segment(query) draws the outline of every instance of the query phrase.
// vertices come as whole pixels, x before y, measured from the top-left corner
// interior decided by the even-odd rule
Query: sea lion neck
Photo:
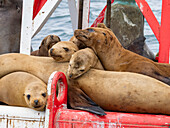
[[[104,69],[109,70],[114,70],[118,69],[111,64],[118,62],[116,61],[119,60],[124,52],[123,51],[125,50],[120,43],[116,37],[113,37],[113,40],[108,42],[107,43],[107,44],[98,45],[98,46],[96,45],[94,49],[95,49],[95,52],[99,59],[103,65]],[[108,66],[111,65],[113,66]]]

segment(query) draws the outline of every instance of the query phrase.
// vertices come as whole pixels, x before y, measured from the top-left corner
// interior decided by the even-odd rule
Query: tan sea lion
[[[13,72],[15,73],[11,73],[5,76],[0,79],[0,101],[5,103],[9,105],[15,106],[28,107],[37,110],[43,110],[46,104],[47,98],[47,88],[45,83],[38,78],[31,74],[24,72]]]
[[[50,56],[55,60],[58,62],[68,62],[70,59],[72,55],[73,54],[77,51],[79,50],[77,46],[77,45],[70,41],[61,41],[57,43],[58,44],[53,45],[51,49],[49,51],[49,56]]]
[[[144,57],[136,54],[130,51],[123,48],[113,32],[106,28],[102,28],[96,27],[98,28],[91,28],[93,27],[81,30],[79,29],[74,31],[74,36],[88,47],[92,48],[97,55],[103,66],[105,70],[114,71],[129,72],[133,72],[142,74],[150,76],[170,85],[170,65],[166,64],[164,67],[158,63]]]
[[[71,41],[75,44],[76,44],[79,49],[83,49],[87,47],[87,46],[77,39],[76,38],[74,35],[73,37],[71,37],[69,41]]]
[[[85,99],[90,102],[91,101],[86,98],[82,93],[84,93],[89,96],[92,100],[102,108],[105,110],[114,111],[132,112],[145,113],[169,114],[170,114],[170,98],[169,100],[170,94],[170,86],[164,83],[153,78],[149,77],[145,75],[135,73],[125,72],[104,71],[102,70],[90,69],[88,72],[74,80],[73,81],[69,80],[69,99],[71,106],[73,106],[79,103],[78,101],[83,101],[86,103],[84,100]]]
[[[88,111],[99,114],[104,115],[103,111],[101,111],[97,105],[92,101],[94,101],[104,109],[108,110],[119,111],[133,112],[150,113],[157,113],[168,114],[170,113],[169,98],[170,91],[169,86],[153,78],[140,74],[133,73],[127,72],[117,72],[111,71],[113,72],[99,70],[95,69],[90,69],[87,73],[74,80],[67,79],[69,87],[69,102],[72,108],[76,109],[80,109]],[[41,79],[46,83],[47,83],[49,77],[53,71],[60,71],[66,73],[68,69],[68,63],[56,63],[52,58],[48,57],[40,57],[24,55],[25,54],[10,53],[12,54],[8,54],[0,55],[0,77],[13,72],[18,71],[23,71],[28,72],[36,76]]]
[[[34,51],[30,54],[32,55],[37,56],[48,56],[48,51],[52,46],[60,41],[61,41],[59,37],[55,35],[49,35],[45,37],[42,41],[40,47],[39,45],[39,50]]]
[[[86,49],[82,49],[73,54],[69,62],[68,72],[67,73],[69,77],[70,78],[74,79],[80,76],[92,68],[104,70],[103,67],[98,58],[95,54],[93,50],[89,48],[84,48]]]

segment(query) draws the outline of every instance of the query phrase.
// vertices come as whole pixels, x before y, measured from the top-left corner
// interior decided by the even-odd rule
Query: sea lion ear
[[[99,107],[101,106],[99,106],[86,95],[81,89],[74,87],[69,87],[69,102],[71,107],[75,109],[87,111],[92,113],[95,114],[102,116],[106,115],[106,114],[102,108]]]
[[[22,95],[25,96],[25,94]]]
[[[43,39],[41,43],[41,45],[44,45],[45,44],[47,39]]]
[[[58,40],[59,40],[57,43],[61,41],[61,40],[58,36]]]
[[[108,29],[104,23],[98,23],[97,26],[99,28],[103,28]]]

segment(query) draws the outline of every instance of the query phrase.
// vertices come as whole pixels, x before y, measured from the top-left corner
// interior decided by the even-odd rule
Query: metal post
[[[107,0],[107,7],[106,20],[106,25],[109,29],[110,28],[111,16],[111,0]]]
[[[79,0],[79,11],[78,24],[78,29],[82,29],[82,25],[83,13],[83,6],[84,0]]]

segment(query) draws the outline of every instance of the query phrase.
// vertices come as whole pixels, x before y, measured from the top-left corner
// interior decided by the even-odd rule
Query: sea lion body
[[[93,50],[89,48],[84,48],[86,49],[82,49],[73,54],[69,62],[69,66],[67,74],[68,74],[69,78],[73,78],[72,79],[76,78],[80,76],[92,68],[97,69],[104,70],[103,67],[98,58],[95,54]]]
[[[49,56],[50,56],[55,60],[58,62],[68,62],[70,59],[72,55],[73,54],[77,51],[79,50],[77,46],[77,45],[70,41],[61,41],[59,42],[53,46],[52,47],[49,51]]]
[[[169,97],[170,92],[169,86],[153,78],[139,74],[126,72],[113,72],[105,71],[94,69],[90,69],[88,72],[74,80],[67,78],[69,87],[69,101],[72,107],[78,109],[82,106],[83,110],[90,110],[97,105],[95,104],[88,104],[89,98],[84,98],[84,95],[78,95],[82,93],[81,91],[85,92],[89,97],[104,109],[108,110],[119,111],[133,112],[150,113],[155,113],[170,114]],[[13,72],[20,71],[28,72],[36,76],[41,79],[46,83],[47,83],[49,77],[53,71],[60,71],[66,74],[68,67],[68,63],[56,63],[52,58],[46,57],[38,57],[25,55],[23,54],[12,53],[8,54],[0,55],[0,78],[8,74]],[[74,89],[71,92],[70,88],[74,88],[80,91],[75,93]]]
[[[8,74],[13,72],[20,71],[27,72],[34,75],[35,76],[39,78],[47,84],[49,76],[55,71],[60,71],[64,72],[66,71],[68,67],[68,63],[57,63],[53,58],[47,57],[43,57],[31,56],[23,54],[13,53],[9,53],[11,54],[6,54],[0,55],[0,78]]]
[[[92,69],[80,77],[79,77],[73,81],[73,85],[69,82],[69,87],[71,85],[77,88],[82,90],[84,92],[96,103],[102,108],[105,110],[114,111],[134,112],[145,113],[153,113],[170,114],[169,104],[170,100],[169,101],[170,91],[170,87],[162,82],[159,81],[153,78],[140,74],[133,73],[127,72],[121,72],[105,71]],[[74,94],[73,93],[69,94],[74,96]]]
[[[24,72],[15,72],[5,76],[0,79],[0,101],[5,103],[9,105],[17,106],[28,107],[32,108],[36,110],[43,110],[46,104],[47,96],[46,97],[47,92],[47,88],[45,83],[38,78],[34,76],[31,74]]]
[[[52,46],[60,41],[61,41],[59,37],[55,35],[49,35],[45,37],[42,41],[39,47],[39,50],[38,50],[31,52],[31,55],[38,56],[47,56],[45,57],[49,56],[48,53],[48,51]]]
[[[170,65],[166,64],[167,69],[161,65],[162,66],[159,66],[160,64],[149,59],[132,52],[123,48],[113,32],[108,29],[102,28],[91,28],[93,27],[82,30],[78,29],[79,30],[75,30],[74,35],[75,37],[89,47],[92,48],[97,55],[101,62],[105,70],[114,71],[129,72],[133,72],[142,74],[150,76],[155,78],[170,85]]]

